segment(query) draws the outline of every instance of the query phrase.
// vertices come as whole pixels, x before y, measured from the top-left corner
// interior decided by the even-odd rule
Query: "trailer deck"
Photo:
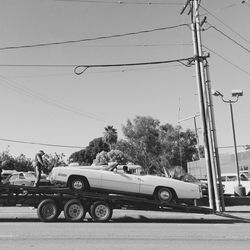
[[[121,209],[136,210],[153,211],[178,212],[210,214],[215,214],[214,210],[204,207],[199,207],[192,205],[188,205],[184,203],[179,204],[175,203],[168,203],[166,204],[152,199],[140,198],[132,196],[104,193],[86,192],[74,191],[67,188],[52,186],[30,187],[26,186],[4,185],[0,185],[0,206],[20,206],[33,207],[37,208],[37,212],[38,216],[41,221],[54,221],[60,214],[63,210],[65,218],[69,221],[82,221],[88,211],[92,218],[92,220],[101,222],[108,221],[112,218],[113,209]]]

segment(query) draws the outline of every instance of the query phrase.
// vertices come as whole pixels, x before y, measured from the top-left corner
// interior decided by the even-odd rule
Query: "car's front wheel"
[[[173,201],[174,199],[174,194],[172,190],[168,188],[164,187],[162,187],[157,190],[156,190],[155,194],[155,198],[156,200],[161,202],[164,203],[169,203]]]

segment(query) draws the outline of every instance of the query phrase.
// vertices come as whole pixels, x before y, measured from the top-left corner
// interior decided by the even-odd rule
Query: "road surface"
[[[98,223],[92,222],[88,216],[84,222],[78,223],[70,223],[65,221],[62,214],[57,222],[51,223],[45,223],[41,222],[37,219],[36,210],[29,208],[4,208],[0,207],[0,250],[14,249],[23,250],[31,249],[40,250],[53,250],[88,249],[109,250],[124,249],[128,250],[139,249],[147,250],[170,249],[186,250],[205,249],[235,249],[250,249],[250,223],[232,218],[208,215],[177,213],[147,212],[143,211],[114,211],[114,215],[112,221],[107,223]],[[244,211],[233,211],[230,215],[244,217],[250,219],[250,213],[247,206]]]

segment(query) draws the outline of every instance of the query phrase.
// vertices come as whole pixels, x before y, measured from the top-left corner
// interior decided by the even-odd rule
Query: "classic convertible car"
[[[52,184],[63,184],[75,191],[91,191],[106,192],[116,194],[123,194],[136,196],[153,198],[161,202],[168,203],[182,199],[199,199],[203,196],[199,185],[191,183],[188,183],[170,178],[148,175],[135,175],[127,172],[127,166],[124,167],[124,171],[117,171],[117,165],[106,170],[94,169],[78,166],[80,167],[75,166],[59,167],[54,168],[50,174],[49,179]]]

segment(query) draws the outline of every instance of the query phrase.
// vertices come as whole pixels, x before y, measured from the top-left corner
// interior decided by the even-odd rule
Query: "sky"
[[[33,158],[36,152],[41,149],[48,153],[63,153],[68,157],[73,153],[87,146],[92,139],[103,136],[105,126],[111,125],[118,130],[118,139],[123,137],[121,129],[128,119],[132,120],[137,116],[150,116],[158,120],[163,124],[169,123],[175,126],[179,124],[185,129],[194,129],[193,119],[177,122],[199,113],[195,67],[187,67],[179,63],[126,67],[89,68],[81,75],[74,74],[74,65],[101,65],[139,63],[158,61],[166,61],[192,57],[193,53],[191,29],[180,24],[190,24],[190,14],[179,15],[186,0],[153,0],[149,1],[139,0],[120,2],[115,0],[67,0],[1,0],[0,5],[0,107],[1,111],[0,126],[0,152],[7,150],[14,156],[24,154],[29,158]],[[210,53],[208,60],[212,87],[224,94],[225,99],[231,99],[231,90],[242,89],[245,93],[233,107],[237,144],[242,145],[250,144],[250,135],[248,125],[250,121],[249,106],[250,108],[250,58],[249,54],[250,46],[250,2],[227,0],[202,0],[200,7],[201,18],[207,16],[207,22],[203,26],[204,30],[201,34],[204,51]],[[232,151],[232,148],[223,148],[233,145],[233,139],[229,106],[217,97],[213,99],[218,143],[221,152]],[[178,26],[174,28],[123,36],[92,40],[91,38],[103,37],[169,27]],[[31,45],[83,40],[86,41],[36,47]],[[196,117],[198,128],[202,127],[200,117]],[[203,133],[199,128],[199,137]]]

